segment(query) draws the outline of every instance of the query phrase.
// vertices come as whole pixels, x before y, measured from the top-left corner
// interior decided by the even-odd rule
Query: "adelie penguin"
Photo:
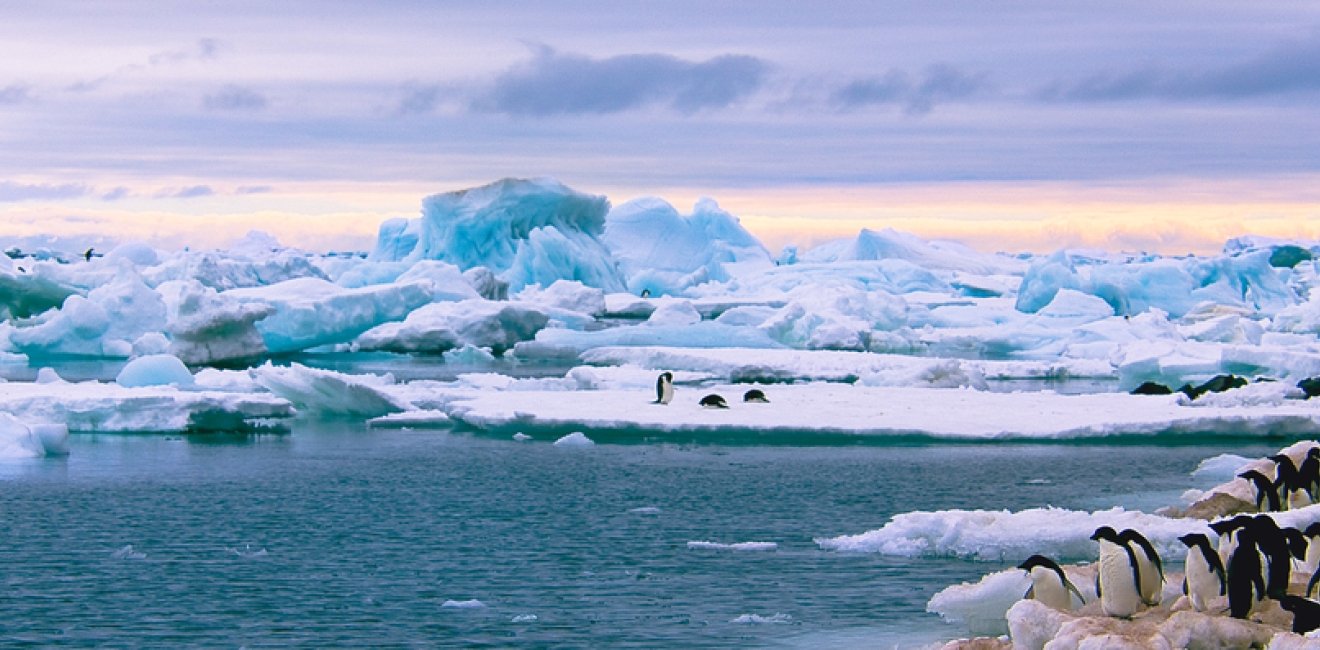
[[[672,401],[674,394],[673,382],[673,374],[667,371],[662,373],[657,377],[656,388],[657,397],[653,403],[658,404],[668,404]]]
[[[1284,595],[1279,599],[1281,607],[1294,615],[1292,631],[1297,634],[1305,634],[1314,630],[1320,628],[1320,603],[1294,595]]]
[[[1154,546],[1140,533],[1131,529],[1125,529],[1118,534],[1119,540],[1133,551],[1139,570],[1139,592],[1143,603],[1149,606],[1158,605],[1161,599],[1164,577],[1161,560]]]
[[[725,399],[721,396],[717,394],[710,394],[705,396],[699,401],[699,405],[704,408],[717,409],[725,409],[729,408]]]
[[[1180,541],[1188,547],[1185,566],[1183,590],[1196,611],[1207,611],[1216,598],[1226,595],[1226,574],[1219,555],[1211,545],[1208,536],[1199,532],[1178,537]]]
[[[1257,470],[1250,470],[1237,475],[1238,477],[1246,480],[1252,484],[1255,490],[1255,502],[1258,512],[1276,512],[1281,510],[1279,495],[1274,483],[1267,477]]]
[[[1063,611],[1070,611],[1074,608],[1073,595],[1079,605],[1085,602],[1079,590],[1069,580],[1061,567],[1050,558],[1037,554],[1030,557],[1017,567],[1026,570],[1033,584],[1023,596],[1028,599],[1034,599],[1052,608]]]
[[[769,401],[763,391],[756,389],[751,389],[746,392],[743,397],[743,402],[754,403],[768,403]]]
[[[1132,546],[1121,541],[1118,534],[1112,527],[1102,526],[1095,531],[1090,538],[1100,543],[1098,569],[1096,576],[1096,590],[1101,602],[1101,608],[1107,616],[1126,618],[1132,617],[1143,605],[1140,590],[1141,579],[1138,559]]]
[[[1227,587],[1230,615],[1235,618],[1246,619],[1257,602],[1265,599],[1266,591],[1264,560],[1258,546],[1255,532],[1249,528],[1241,528],[1236,535],[1237,542],[1226,567]]]

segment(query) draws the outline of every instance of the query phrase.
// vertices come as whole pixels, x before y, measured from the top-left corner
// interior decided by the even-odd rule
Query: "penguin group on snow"
[[[1254,485],[1258,513],[1237,515],[1208,523],[1206,532],[1190,533],[1177,538],[1187,548],[1182,589],[1193,610],[1210,613],[1225,612],[1236,619],[1249,619],[1267,599],[1275,601],[1281,609],[1293,613],[1293,632],[1304,633],[1320,628],[1320,602],[1314,600],[1320,581],[1320,521],[1300,529],[1280,525],[1268,512],[1301,507],[1320,501],[1320,446],[1312,446],[1300,467],[1285,453],[1268,457],[1274,464],[1274,477],[1267,476],[1269,469],[1244,471],[1238,476]],[[1099,558],[1095,568],[1095,591],[1100,609],[1106,616],[1129,619],[1148,607],[1160,605],[1165,579],[1161,559],[1152,543],[1138,531],[1101,526],[1089,537],[1099,544]],[[1036,599],[1049,607],[1067,611],[1087,603],[1060,566],[1046,556],[1034,555],[1017,567],[1026,571],[1032,585],[1023,597]],[[1294,572],[1310,577],[1304,587],[1289,593]]]
[[[1251,383],[1246,378],[1231,374],[1220,374],[1198,385],[1187,383],[1176,389],[1164,384],[1152,381],[1146,381],[1129,392],[1134,395],[1170,395],[1176,392],[1181,393],[1193,401],[1207,393],[1218,393],[1245,386]],[[1320,377],[1312,377],[1300,380],[1296,385],[1301,392],[1301,399],[1309,399],[1320,395]],[[1256,381],[1276,381],[1271,378],[1257,378]]]
[[[652,404],[668,405],[674,398],[673,375],[670,371],[660,372],[656,382],[656,398]],[[726,409],[730,407],[724,397],[718,394],[713,393],[704,396],[697,403],[704,408],[715,409]],[[744,393],[743,399],[744,403],[770,403],[762,389],[750,389]]]

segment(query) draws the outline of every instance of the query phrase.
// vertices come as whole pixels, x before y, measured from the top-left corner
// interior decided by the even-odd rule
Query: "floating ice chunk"
[[[143,386],[159,386],[172,385],[178,387],[191,387],[194,383],[193,375],[179,358],[168,354],[158,354],[134,358],[128,362],[118,374],[115,380],[117,384],[129,388]]]
[[[897,514],[882,528],[865,533],[815,540],[821,547],[828,550],[878,553],[905,557],[950,556],[983,561],[1019,561],[1037,553],[1057,559],[1092,559],[1097,555],[1096,544],[1089,537],[1100,526],[1110,526],[1118,530],[1132,528],[1140,531],[1149,539],[1166,562],[1185,556],[1186,548],[1177,538],[1191,532],[1204,532],[1206,524],[1204,520],[1172,518],[1115,508],[1106,511],[1086,512],[1047,507],[1020,511],[950,510]]]
[[[1255,460],[1233,454],[1226,453],[1202,460],[1191,473],[1192,478],[1209,482],[1225,482],[1233,480],[1241,471],[1245,471],[1245,466]]]
[[[141,560],[147,557],[146,553],[135,550],[132,544],[128,544],[110,553],[113,559],[130,560]]]
[[[1022,599],[1031,585],[1030,576],[1021,569],[1014,568],[989,574],[976,583],[964,583],[948,587],[935,594],[928,602],[926,609],[951,623],[964,623],[974,635],[997,635],[1009,632],[1005,614],[1018,601]]]
[[[743,614],[730,620],[730,623],[737,624],[759,625],[762,624],[791,624],[794,620],[791,615],[783,613],[779,613],[769,616],[764,616],[748,613],[750,614]]]
[[[394,383],[392,375],[350,375],[328,370],[311,368],[295,363],[287,367],[277,367],[268,363],[250,371],[255,381],[272,392],[292,402],[300,412],[363,417],[369,418],[409,410],[410,405],[383,390]]]
[[[683,300],[665,300],[658,303],[655,309],[646,321],[647,326],[686,326],[698,323],[702,320],[701,315],[689,301]]]
[[[442,410],[420,409],[393,413],[368,419],[366,424],[373,428],[412,428],[416,427],[429,428],[447,427],[451,423],[451,419]]]
[[[298,278],[327,279],[324,273],[316,267],[306,253],[290,249],[266,250],[195,251],[173,255],[155,266],[142,270],[143,279],[152,287],[168,281],[194,281],[217,291],[275,284]]]
[[[513,616],[510,622],[517,623],[529,623],[538,621],[538,616],[534,614],[521,614]]]
[[[594,318],[603,315],[606,311],[605,293],[600,289],[587,286],[580,282],[568,280],[557,280],[548,287],[528,286],[513,296],[514,300],[536,306],[571,311]]]
[[[264,557],[268,555],[267,549],[263,547],[259,548],[254,548],[250,543],[246,543],[241,547],[226,548],[227,552],[240,557],[249,558]]]
[[[765,551],[776,550],[779,545],[775,542],[760,542],[754,541],[734,543],[722,543],[707,541],[689,541],[686,548],[701,550],[723,550],[746,551]]]
[[[662,511],[659,507],[651,506],[646,506],[629,509],[628,513],[641,514],[645,514],[649,515],[654,514],[658,514]]]
[[[34,270],[26,267],[21,272],[6,255],[0,255],[0,290],[0,320],[12,318],[28,318],[49,310],[60,307],[69,297],[78,293],[79,289],[63,279],[52,277],[40,267]]]
[[[433,303],[415,310],[401,322],[384,324],[367,331],[358,337],[357,343],[362,350],[380,350],[408,353],[440,353],[465,345],[489,348],[495,353],[501,354],[518,342],[530,339],[548,323],[549,317],[541,309],[525,304],[474,299],[457,302]]]
[[[105,254],[104,259],[108,262],[113,262],[119,260],[125,260],[137,267],[143,268],[155,266],[160,262],[160,254],[154,249],[143,242],[128,242],[118,245]]]
[[[11,382],[0,393],[0,411],[9,412],[26,421],[64,423],[71,432],[137,432],[238,431],[256,429],[272,420],[292,417],[292,407],[287,400],[265,393],[234,393],[196,390],[183,392],[172,387],[150,386],[126,388],[114,383],[89,382],[48,384]]]
[[[276,312],[277,308],[271,304],[256,302],[246,302],[234,295],[222,294],[193,280],[163,282],[157,289],[166,302],[170,350],[186,363],[198,364],[259,359],[265,357],[268,352],[265,342],[255,324]]]
[[[441,607],[447,608],[468,609],[479,609],[488,607],[485,603],[477,599],[461,600],[462,601],[450,599],[443,602]]]
[[[346,289],[317,278],[302,278],[267,286],[226,291],[223,295],[235,297],[244,302],[274,306],[275,312],[255,324],[271,353],[293,352],[328,344],[346,342],[380,324],[403,319],[409,312],[431,301],[431,283],[426,281],[371,286],[355,289]]]
[[[689,287],[703,282],[728,280],[730,276],[726,266],[733,263],[755,263],[768,268],[771,264],[770,254],[758,240],[742,227],[734,216],[723,210],[711,199],[699,199],[690,215],[681,215],[668,203],[658,198],[647,197],[630,201],[614,208],[607,216],[603,239],[619,262],[627,279],[628,288],[634,295],[646,290],[655,296],[677,293]]]
[[[454,264],[465,270],[482,265],[492,270],[515,291],[531,284],[548,285],[559,279],[570,279],[607,290],[618,291],[624,286],[609,252],[600,240],[609,203],[604,197],[578,193],[551,179],[506,179],[485,186],[430,196],[423,200],[423,214],[417,226],[393,220],[383,223],[371,259],[381,261],[434,259]]]
[[[595,445],[594,441],[590,440],[581,432],[573,432],[556,440],[553,444],[560,447],[591,447]]]
[[[43,367],[38,370],[34,383],[41,384],[54,384],[67,383],[57,372],[56,370],[50,367]]]
[[[90,291],[85,298],[79,295],[68,296],[59,312],[50,312],[39,324],[15,329],[10,335],[10,341],[16,350],[31,358],[79,356],[86,357],[127,358],[132,354],[132,343],[145,333],[163,331],[165,326],[165,305],[160,295],[143,283],[130,265],[120,266],[114,281]]]
[[[68,453],[67,441],[68,431],[64,425],[43,423],[29,426],[11,414],[0,411],[0,459],[11,458],[25,458],[64,454]]]
[[[512,435],[513,440],[521,442],[529,441],[533,439],[533,437],[521,432],[519,432]]]
[[[535,340],[517,343],[514,355],[526,359],[575,359],[587,351],[600,347],[647,348],[659,346],[681,348],[735,348],[743,350],[744,358],[755,358],[745,351],[751,349],[760,350],[785,347],[754,327],[737,327],[708,321],[689,325],[678,326],[660,325],[641,327],[618,327],[586,332],[563,329],[544,329],[536,334]]]
[[[443,352],[442,357],[447,365],[484,365],[494,362],[495,358],[490,349],[473,345],[466,342],[462,347]]]

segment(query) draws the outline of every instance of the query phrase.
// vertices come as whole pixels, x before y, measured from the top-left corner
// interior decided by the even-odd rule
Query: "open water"
[[[1201,459],[1223,452],[1264,455],[1282,444],[1222,441],[1166,447],[1145,444],[760,446],[719,444],[608,444],[575,449],[438,431],[368,430],[356,423],[301,422],[288,435],[188,436],[74,435],[69,457],[0,462],[0,647],[345,647],[406,648],[455,647],[904,647],[966,634],[923,610],[930,595],[944,587],[1011,565],[935,558],[907,559],[822,551],[812,539],[876,530],[897,512],[951,508],[1107,507],[1118,503],[1143,507],[1191,486],[1188,474]],[[774,550],[691,549],[689,542],[774,542]]]

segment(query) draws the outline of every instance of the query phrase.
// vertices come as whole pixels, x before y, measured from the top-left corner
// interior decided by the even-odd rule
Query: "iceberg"
[[[68,430],[64,425],[48,423],[26,424],[14,415],[0,411],[0,459],[36,457],[68,454],[67,442]]]
[[[713,199],[699,199],[690,215],[680,215],[672,205],[658,198],[648,197],[633,200],[616,207],[607,214],[603,240],[619,263],[627,283],[627,289],[635,295],[647,291],[651,296],[678,295],[690,287],[708,282],[722,282],[730,279],[729,265],[768,267],[772,265],[770,254],[759,241],[741,226],[736,217],[721,209]]]
[[[549,323],[549,316],[538,307],[514,302],[498,302],[481,299],[471,299],[458,302],[430,303],[411,312],[400,322],[382,324],[362,333],[356,340],[357,349],[420,354],[439,354],[466,346],[489,349],[495,354],[500,354],[522,341],[530,340]]]
[[[413,408],[411,404],[387,392],[386,388],[394,383],[393,376],[354,375],[313,368],[294,363],[284,368],[267,363],[250,371],[254,381],[274,394],[293,403],[301,414],[324,416],[348,416],[366,419],[406,411]]]
[[[149,333],[158,333],[165,329],[166,315],[165,303],[159,294],[147,286],[130,266],[121,266],[113,281],[89,291],[86,297],[76,294],[69,296],[58,311],[49,311],[36,319],[34,324],[13,330],[9,338],[15,349],[33,359],[79,357],[127,358],[133,354],[135,341]]]
[[[480,187],[430,196],[423,201],[422,217],[416,225],[395,219],[383,223],[370,259],[378,261],[398,261],[439,260],[453,264],[465,271],[480,266],[488,267],[515,292],[530,284],[549,285],[560,279],[574,280],[608,291],[622,291],[624,284],[614,261],[601,239],[610,203],[603,197],[578,193],[551,179],[506,179]]]
[[[265,393],[236,393],[212,390],[181,390],[172,386],[149,386],[126,388],[115,383],[91,382],[30,382],[8,382],[0,393],[0,412],[6,412],[23,421],[61,423],[72,433],[173,433],[219,431],[247,431],[278,427],[278,421],[294,416],[290,401]]]

